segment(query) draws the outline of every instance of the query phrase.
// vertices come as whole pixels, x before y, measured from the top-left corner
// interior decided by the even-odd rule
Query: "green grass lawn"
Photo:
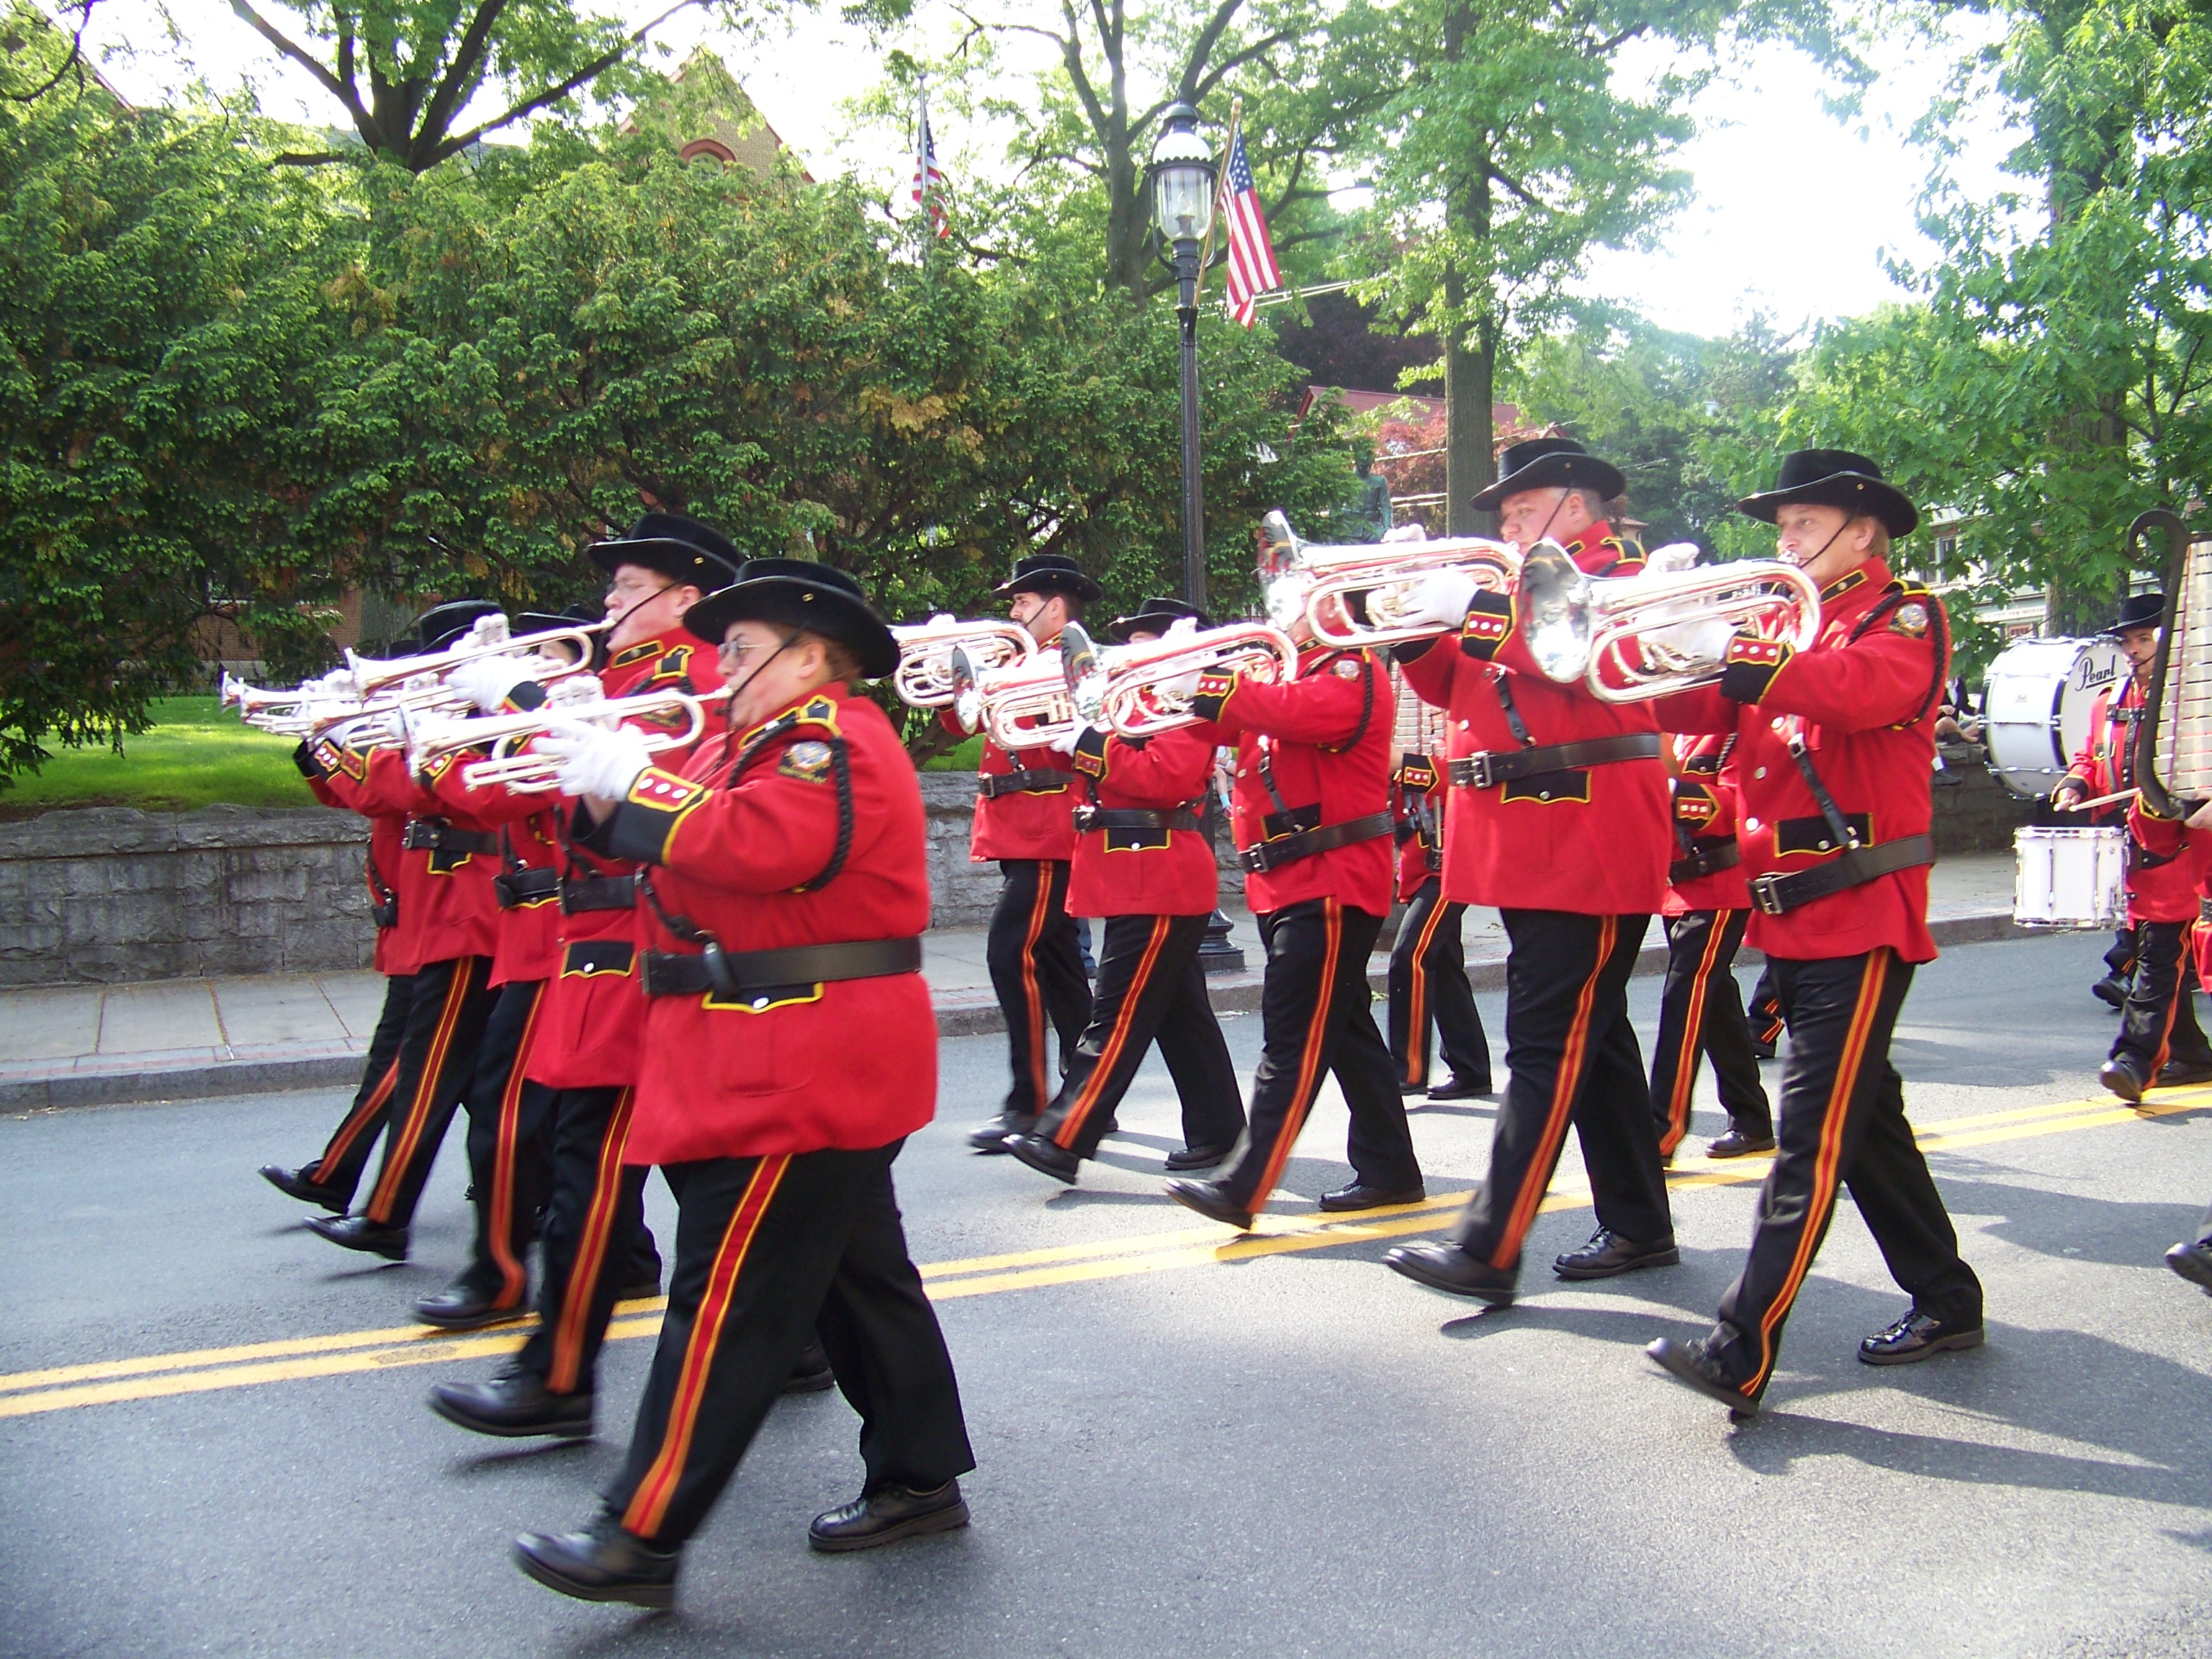
[[[311,806],[317,804],[290,759],[295,739],[280,738],[246,726],[231,712],[219,709],[212,695],[160,699],[153,704],[154,729],[125,738],[122,755],[105,747],[58,750],[39,774],[21,776],[0,795],[0,817],[20,819],[58,808],[120,805],[150,811],[187,811],[221,803],[275,807]]]
[[[0,792],[0,820],[21,820],[52,809],[95,806],[126,806],[156,811],[188,811],[216,804],[282,807],[314,805],[314,799],[290,760],[294,742],[246,727],[234,713],[219,709],[213,696],[159,699],[153,704],[154,728],[126,738],[122,756],[106,747],[58,750],[39,774],[19,776],[12,787]],[[980,735],[926,763],[925,770],[973,772],[979,762],[982,741]]]

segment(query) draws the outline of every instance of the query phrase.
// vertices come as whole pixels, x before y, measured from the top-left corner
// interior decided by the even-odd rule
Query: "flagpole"
[[[1216,228],[1220,222],[1222,201],[1225,187],[1228,160],[1233,151],[1241,127],[1242,100],[1240,96],[1232,98],[1231,116],[1216,174],[1216,198],[1200,252],[1198,286],[1202,290]]]

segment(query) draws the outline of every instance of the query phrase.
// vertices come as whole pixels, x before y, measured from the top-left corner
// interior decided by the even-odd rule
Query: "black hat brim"
[[[994,597],[1003,599],[1026,591],[1043,594],[1065,594],[1089,603],[1103,598],[1103,589],[1096,581],[1081,573],[1054,570],[1030,573],[1012,579],[992,590]]]
[[[706,643],[720,646],[731,623],[749,620],[804,629],[837,641],[853,650],[866,678],[884,678],[895,672],[901,653],[889,627],[869,605],[838,587],[778,574],[739,582],[708,595],[687,610],[683,619],[686,630]]]
[[[1794,504],[1832,506],[1851,514],[1874,517],[1881,521],[1893,538],[1903,538],[1918,526],[1920,514],[1910,498],[1887,481],[1859,473],[1844,471],[1789,488],[1755,494],[1738,501],[1738,511],[1770,524],[1777,522],[1781,508]]]
[[[1128,635],[1138,630],[1164,635],[1170,626],[1179,621],[1194,620],[1200,629],[1209,629],[1216,624],[1202,611],[1194,618],[1181,611],[1140,611],[1115,619],[1109,626],[1108,632],[1117,642],[1128,643]]]
[[[1509,496],[1528,490],[1550,488],[1591,489],[1609,501],[1626,493],[1626,475],[1617,467],[1591,454],[1556,451],[1536,458],[1526,465],[1505,476],[1473,497],[1471,506],[1477,511],[1497,511]]]
[[[714,592],[735,580],[738,568],[713,550],[674,538],[648,538],[632,540],[616,540],[596,543],[586,550],[588,558],[610,576],[613,576],[621,566],[632,565],[652,569],[678,583],[696,586],[705,592]]]

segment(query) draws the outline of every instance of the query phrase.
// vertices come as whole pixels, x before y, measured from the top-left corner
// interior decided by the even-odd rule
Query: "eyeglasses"
[[[655,584],[635,580],[617,580],[609,585],[605,591],[607,596],[628,599],[647,599],[667,591],[677,585],[672,582]]]
[[[718,647],[718,656],[723,659],[739,659],[749,652],[776,648],[774,642],[745,642],[726,641]]]

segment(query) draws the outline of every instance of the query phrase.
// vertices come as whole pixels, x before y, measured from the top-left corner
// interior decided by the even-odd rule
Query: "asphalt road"
[[[958,1143],[1000,1086],[998,1038],[945,1044],[942,1120],[911,1144],[896,1170],[917,1261],[931,1265],[978,1453],[970,1530],[847,1558],[811,1553],[805,1523],[857,1489],[854,1418],[835,1394],[785,1401],[685,1560],[678,1614],[659,1619],[567,1601],[522,1579],[506,1558],[514,1532],[581,1522],[619,1457],[650,1346],[651,1313],[626,1316],[602,1370],[600,1438],[554,1449],[473,1440],[423,1408],[431,1382],[488,1370],[491,1342],[421,1344],[404,1336],[406,1300],[450,1274],[465,1243],[458,1138],[448,1143],[405,1267],[371,1267],[315,1239],[252,1168],[310,1154],[341,1109],[337,1091],[54,1112],[0,1123],[0,1654],[983,1656],[1870,1655],[2172,1656],[2212,1650],[2212,1303],[2158,1264],[2212,1198],[2212,1089],[2142,1117],[2104,1108],[2093,1079],[2113,1022],[2086,994],[2101,940],[2060,937],[1957,948],[1919,975],[1896,1046],[1917,1124],[1989,1297],[1990,1343],[1978,1352],[1881,1372],[1856,1364],[1855,1342],[1904,1307],[1847,1200],[1795,1313],[1765,1416],[1745,1426],[1651,1371],[1638,1347],[1657,1334],[1698,1334],[1741,1258],[1755,1188],[1686,1166],[1677,1176],[1680,1267],[1570,1288],[1543,1264],[1590,1229],[1571,1144],[1514,1310],[1491,1316],[1415,1288],[1376,1265],[1391,1242],[1431,1234],[1449,1208],[1320,1235],[1310,1200],[1344,1176],[1342,1109],[1327,1095],[1288,1173],[1273,1235],[1241,1249],[1159,1195],[1158,1153],[1177,1142],[1164,1075],[1149,1065],[1105,1160],[1072,1193]],[[1465,1189],[1485,1164],[1490,1109],[1425,1109],[1413,1121],[1434,1197]],[[1256,1018],[1224,1022],[1249,1079]],[[1634,987],[1647,1037],[1657,982]]]

